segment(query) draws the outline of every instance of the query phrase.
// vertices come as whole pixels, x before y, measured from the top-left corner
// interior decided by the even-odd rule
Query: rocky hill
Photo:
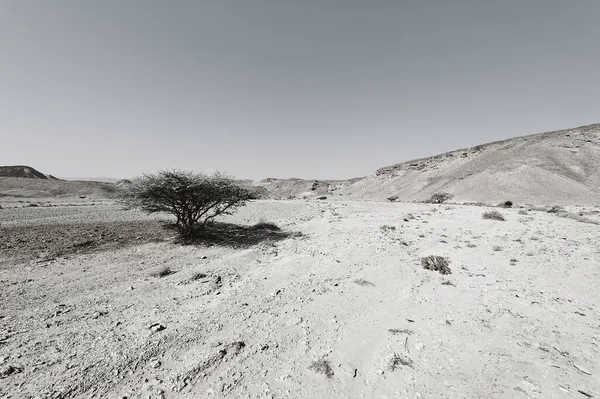
[[[0,177],[19,177],[23,178],[48,179],[52,179],[57,180],[54,176],[50,175],[46,175],[33,168],[29,166],[19,165],[12,166],[0,166]]]
[[[437,192],[447,192],[455,196],[455,200],[493,203],[506,200],[531,203],[588,204],[600,205],[600,123],[576,128],[514,138],[450,152],[431,157],[414,160],[380,168],[371,176],[337,190],[338,194],[366,199],[383,200],[391,196],[397,196],[399,200],[422,200]]]

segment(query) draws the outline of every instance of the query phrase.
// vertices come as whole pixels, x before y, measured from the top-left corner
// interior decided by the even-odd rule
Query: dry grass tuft
[[[190,276],[190,281],[195,281],[208,277],[208,275],[204,273],[197,272],[197,273],[192,274],[191,278]]]
[[[328,361],[324,359],[319,359],[321,360],[313,361],[309,367],[309,369],[310,369],[318,373],[322,374],[327,378],[332,378],[334,374],[334,372],[331,366]]]
[[[171,268],[167,266],[163,266],[157,269],[156,269],[150,273],[150,276],[153,277],[160,278],[168,276],[175,273],[174,271],[170,269]]]
[[[354,280],[354,283],[361,286],[368,286],[372,287],[376,286],[373,283],[366,280],[362,278],[360,279]]]
[[[451,270],[449,266],[450,260],[447,258],[439,256],[431,255],[426,257],[421,258],[421,263],[424,268],[428,270],[437,271],[444,275],[451,274]]]
[[[501,221],[505,221],[505,219],[503,215],[500,212],[496,211],[489,211],[482,214],[483,219],[488,219]]]
[[[380,227],[381,231],[385,233],[386,232],[391,231],[395,232],[396,231],[396,227],[395,226],[387,225],[383,225],[381,226]]]
[[[412,363],[413,365],[413,361],[397,353],[394,353],[388,364],[388,370],[392,372],[393,372],[398,369],[402,366],[407,366],[413,368]]]
[[[413,333],[413,331],[408,329],[388,329],[388,330],[392,335],[396,335],[403,334],[412,335]]]

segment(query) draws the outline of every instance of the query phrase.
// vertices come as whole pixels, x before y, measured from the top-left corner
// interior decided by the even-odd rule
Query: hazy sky
[[[208,0],[183,1],[85,0],[0,0],[0,165],[26,164],[53,175],[126,177],[163,168],[183,168],[207,171],[222,170],[242,178],[287,177],[318,178],[347,178],[372,174],[377,167],[504,138],[600,122],[600,1],[596,0]]]

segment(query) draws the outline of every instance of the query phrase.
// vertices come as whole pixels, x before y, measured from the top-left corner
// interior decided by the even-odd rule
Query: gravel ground
[[[0,251],[5,263],[0,269],[0,397],[7,398],[311,398],[575,398],[600,396],[600,322],[599,226],[543,212],[469,206],[337,201],[261,201],[250,204],[225,222],[252,225],[261,219],[278,224],[285,232],[303,232],[284,236],[260,235],[248,228],[229,229],[231,241],[212,241],[210,245],[181,245],[171,240],[155,243],[136,238],[140,230],[155,231],[142,223],[157,223],[114,208],[78,207],[79,215],[70,209],[19,209],[19,217],[0,209],[0,223],[10,223],[9,231],[38,231],[34,237],[53,240],[75,226],[88,226],[70,239],[85,240],[84,234],[118,234],[128,245],[57,256],[55,260],[15,259]],[[420,259],[432,255],[448,258],[450,275],[424,269]],[[494,209],[500,211],[507,221],[485,220],[481,213]],[[70,224],[50,224],[63,210]],[[74,243],[58,238],[57,249]]]
[[[162,216],[148,216],[135,211],[125,211],[112,204],[103,205],[81,205],[8,208],[0,210],[0,267],[33,259],[40,261],[77,253],[86,253],[99,250],[114,250],[123,247],[151,242],[160,242],[173,236],[174,232],[166,227],[169,218]]]

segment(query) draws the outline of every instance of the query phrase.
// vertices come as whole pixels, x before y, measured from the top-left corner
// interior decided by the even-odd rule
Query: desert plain
[[[202,241],[184,245],[166,225],[170,217],[125,210],[109,198],[70,198],[31,202],[6,198],[0,202],[0,397],[11,398],[572,398],[600,396],[600,255],[599,234],[600,207],[566,206],[559,214],[548,207],[518,204],[510,208],[452,203],[434,204],[337,199],[254,200],[234,215],[219,220],[218,229]],[[423,268],[421,259],[432,254],[449,260],[450,275]],[[483,212],[498,210],[506,220],[483,219]]]

